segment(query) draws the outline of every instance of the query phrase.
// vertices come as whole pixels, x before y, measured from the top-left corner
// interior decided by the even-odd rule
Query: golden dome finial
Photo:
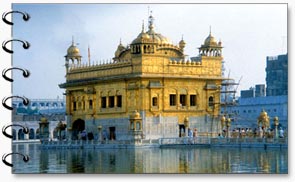
[[[211,34],[211,25],[209,26],[210,30],[210,36]]]
[[[80,56],[80,52],[79,48],[75,45],[74,38],[74,36],[72,36],[72,44],[67,50],[67,56],[75,56],[73,57],[78,56],[79,57]]]
[[[144,20],[142,20],[142,33],[144,33]]]
[[[186,44],[184,40],[183,39],[183,35],[182,33],[182,38],[180,42],[179,41],[179,46],[181,50],[183,50]]]
[[[220,38],[218,44],[220,46],[222,46],[222,42]]]
[[[205,40],[204,45],[207,46],[216,46],[218,44],[216,40],[212,35],[211,31],[211,27],[210,25],[209,35]]]
[[[152,32],[154,28],[154,17],[152,15],[152,11],[150,11],[149,22],[149,31],[151,31]]]

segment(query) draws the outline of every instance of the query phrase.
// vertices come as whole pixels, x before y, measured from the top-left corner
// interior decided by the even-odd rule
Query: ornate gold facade
[[[142,30],[136,38],[126,47],[120,43],[116,51],[113,60],[106,63],[98,64],[81,63],[81,56],[79,50],[73,42],[67,51],[66,60],[66,82],[59,86],[66,89],[66,113],[68,117],[68,127],[75,139],[78,132],[85,130],[97,133],[97,127],[102,128],[108,135],[109,139],[123,139],[128,136],[130,128],[129,117],[135,110],[139,112],[142,119],[142,138],[176,137],[181,136],[181,132],[186,132],[188,127],[194,128],[198,128],[199,133],[210,132],[212,127],[216,125],[214,117],[219,114],[220,87],[222,79],[222,47],[221,42],[217,42],[211,34],[211,32],[199,49],[198,56],[190,58],[186,58],[184,52],[185,43],[183,39],[177,45],[173,45],[169,39],[154,31],[154,18],[150,15],[149,20],[148,32],[144,30],[144,24]]]

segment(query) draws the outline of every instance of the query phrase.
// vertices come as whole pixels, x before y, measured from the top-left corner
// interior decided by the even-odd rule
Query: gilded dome
[[[120,53],[126,49],[122,44],[120,39],[120,44],[119,44],[115,53],[115,57],[119,57],[119,55],[122,54]]]
[[[72,37],[72,42],[71,46],[67,49],[67,55],[65,56],[74,57],[82,57],[80,55],[80,51],[78,47],[76,46],[74,41],[74,37]]]
[[[216,40],[211,34],[211,31],[209,35],[205,40],[204,43],[205,46],[216,46],[217,45],[217,41]]]
[[[262,110],[260,114],[261,117],[263,117],[267,116],[267,112],[264,110]]]
[[[139,43],[143,43],[147,42],[151,43],[166,44],[172,44],[172,43],[169,38],[166,37],[160,34],[153,32],[149,32],[149,31],[145,33],[143,33],[143,32],[138,35],[137,38],[132,41],[132,44]]]
[[[132,111],[134,112],[130,115],[130,119],[141,119],[140,114],[136,109],[135,111]]]
[[[141,32],[137,37],[137,38],[132,41],[132,44],[137,43],[142,43],[148,41],[150,41],[150,37],[147,33]]]
[[[80,56],[80,51],[77,46],[76,47],[73,43],[67,50],[67,55],[70,56]]]
[[[166,37],[160,34],[155,32],[154,29],[154,23],[153,25],[154,18],[151,16],[149,16],[149,30],[146,32],[144,32],[144,23],[142,27],[142,31],[137,37],[137,38],[132,41],[132,44],[139,43],[143,43],[147,42],[151,43],[166,44],[172,44],[172,42]]]
[[[179,45],[185,45],[186,44],[184,40],[182,39],[179,43]]]

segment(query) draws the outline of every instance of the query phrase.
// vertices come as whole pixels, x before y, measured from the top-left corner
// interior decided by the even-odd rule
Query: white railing
[[[162,145],[179,145],[186,144],[184,145],[193,144],[200,144],[207,145],[211,143],[210,140],[212,139],[208,137],[193,137],[195,138],[189,137],[182,137],[180,138],[162,138],[159,140],[159,144]]]
[[[93,140],[80,140],[58,141],[43,141],[41,145],[48,147],[62,147],[60,148],[67,147],[72,148],[84,146],[85,147],[104,146],[102,145],[112,146],[133,145],[135,144],[151,146],[156,145],[156,146],[189,145],[209,146],[210,145],[214,146],[215,145],[230,145],[234,146],[243,144],[244,145],[251,145],[255,146],[257,144],[261,145],[262,144],[273,145],[271,144],[277,145],[281,145],[288,146],[288,138],[221,138],[199,137],[182,137],[180,138],[172,138],[150,139],[126,140],[107,140],[103,141]]]

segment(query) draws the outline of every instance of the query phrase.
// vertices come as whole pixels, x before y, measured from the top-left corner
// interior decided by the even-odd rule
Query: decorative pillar
[[[67,138],[71,140],[72,138],[72,127],[69,126],[71,126],[72,126],[71,119],[72,121],[72,115],[66,115],[66,116],[65,120],[66,118],[66,123],[68,127],[69,125],[68,129]]]
[[[228,117],[226,121],[227,133],[227,138],[231,137],[230,136],[230,131],[231,123],[231,119],[229,118]]]
[[[228,118],[224,117],[226,116],[224,115],[222,116],[220,122],[221,120],[221,128],[222,126],[221,130],[223,130],[224,126],[226,126],[226,137],[229,138],[230,136],[230,130],[231,124],[231,120],[228,116]]]
[[[45,117],[42,117],[40,120],[39,124],[39,128],[40,134],[39,132],[40,140],[41,142],[46,141],[48,141],[49,137],[49,123]]]
[[[19,140],[19,136],[17,131],[19,131],[15,129],[15,141],[18,141]]]
[[[136,109],[130,116],[129,122],[130,120],[129,131],[130,131],[131,139],[133,139],[135,144],[141,144],[142,134],[143,134],[142,131],[142,119],[139,112]]]
[[[98,141],[100,141],[101,143],[102,139],[102,126],[101,125],[97,127],[98,131]]]
[[[257,123],[259,128],[261,125],[262,131],[262,136],[261,136],[262,138],[265,134],[265,130],[266,132],[269,127],[269,117],[267,113],[267,111],[266,113],[264,109],[263,109],[260,114],[258,118],[257,119]]]
[[[186,137],[188,135],[185,133],[189,133],[185,131],[188,131],[189,125],[189,119],[190,118],[186,117],[185,116],[184,121],[185,130],[184,133]]]
[[[56,128],[58,132],[58,140],[62,140],[63,139],[62,136],[62,131],[65,131],[67,125],[63,123],[60,121],[56,127]]]

